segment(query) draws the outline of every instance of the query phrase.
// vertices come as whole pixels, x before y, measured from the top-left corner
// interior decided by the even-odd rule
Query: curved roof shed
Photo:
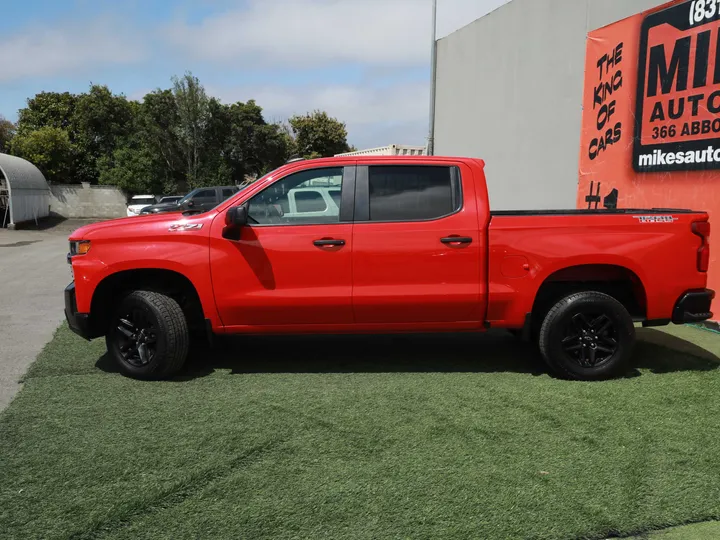
[[[39,169],[31,163],[21,158],[0,153],[0,207],[5,206],[0,215],[0,225],[12,227],[16,224],[49,216],[50,204],[50,188],[45,178]]]

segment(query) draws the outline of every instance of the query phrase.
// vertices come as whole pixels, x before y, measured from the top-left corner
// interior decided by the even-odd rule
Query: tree
[[[251,172],[256,175],[263,175],[280,166],[287,162],[293,152],[294,146],[294,140],[284,130],[281,125],[273,123],[261,127],[256,134],[255,144],[259,149],[259,157],[256,169]]]
[[[77,157],[76,164],[78,180],[96,183],[99,177],[98,160],[103,157],[111,155],[118,147],[123,145],[132,132],[133,120],[133,108],[125,96],[112,94],[107,86],[92,85],[88,93],[79,95],[71,121],[71,138],[77,149]]]
[[[66,92],[61,93],[55,92],[41,92],[27,100],[27,106],[19,111],[19,116],[17,124],[18,133],[25,133],[45,127],[53,127],[65,130],[70,134],[73,115],[77,104],[77,96]]]
[[[16,128],[15,124],[6,119],[0,114],[0,153],[5,153],[9,152],[10,148],[11,140],[15,134]]]
[[[346,125],[334,118],[329,117],[325,111],[314,111],[313,113],[302,116],[293,116],[289,121],[293,134],[297,153],[306,158],[323,157],[330,157],[350,150],[347,140],[347,132]]]
[[[233,177],[238,182],[242,182],[247,175],[252,176],[260,175],[284,163],[288,159],[291,141],[278,124],[267,124],[262,114],[262,109],[254,100],[250,100],[246,103],[239,102],[230,106],[230,120],[231,128],[228,157],[234,172]]]
[[[200,174],[201,154],[209,121],[211,117],[209,100],[204,89],[198,78],[187,72],[182,78],[172,77],[173,91],[177,107],[178,121],[175,132],[184,156],[186,165],[186,177],[190,186],[194,187],[201,183]]]
[[[229,160],[230,148],[231,120],[230,107],[211,97],[208,102],[208,119],[201,147],[200,160],[200,168],[196,182],[197,186],[228,185],[233,184],[233,170]]]
[[[131,194],[148,193],[154,194],[166,192],[161,168],[158,167],[159,163],[155,156],[148,147],[140,144],[125,145],[115,150],[111,156],[104,156],[98,161],[99,177],[99,184],[114,185]]]
[[[72,167],[75,150],[71,142],[67,131],[57,127],[46,126],[29,132],[18,133],[12,140],[11,149],[13,154],[29,161],[38,167],[44,174],[48,180],[60,183],[70,183],[76,181],[73,177],[73,171]]]
[[[159,89],[145,95],[136,116],[135,130],[140,144],[146,146],[153,154],[158,162],[157,167],[162,172],[163,182],[163,193],[175,193],[180,186],[185,187],[185,163],[181,147],[176,134],[179,118],[175,97],[172,91],[168,89],[163,90]]]
[[[132,114],[131,134],[121,138],[112,154],[103,156],[98,161],[99,183],[107,185],[114,185],[130,193],[174,194],[184,182],[184,167],[181,153],[174,130],[178,122],[177,110],[173,93],[169,90],[157,90],[146,95],[142,102],[129,102]]]
[[[349,150],[345,125],[321,111],[291,118],[289,123],[266,122],[262,108],[253,100],[227,105],[207,95],[199,80],[188,71],[183,77],[172,77],[172,89],[158,89],[147,94],[142,101],[130,101],[123,95],[115,95],[105,85],[91,85],[88,92],[81,94],[42,92],[27,100],[27,106],[20,111],[15,140],[9,147],[36,163],[56,182],[89,182],[116,185],[130,192],[174,193],[178,190],[210,185],[241,183],[249,176],[259,176],[285,163],[290,155],[298,153],[307,157],[329,156]],[[7,147],[13,124],[0,121],[0,151]]]

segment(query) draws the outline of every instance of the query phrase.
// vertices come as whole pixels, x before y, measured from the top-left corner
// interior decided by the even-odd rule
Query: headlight
[[[87,254],[90,250],[91,244],[89,240],[83,240],[79,241],[70,241],[70,256],[83,255]]]

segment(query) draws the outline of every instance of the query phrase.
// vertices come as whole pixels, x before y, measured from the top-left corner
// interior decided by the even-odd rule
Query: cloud
[[[125,31],[117,22],[105,18],[61,27],[32,26],[10,35],[0,36],[0,81],[4,82],[35,77],[65,76],[82,72],[89,72],[95,68],[111,65],[133,63],[142,59],[144,55],[144,48],[140,40],[129,31]]]
[[[149,59],[177,72],[199,65],[212,83],[206,83],[208,93],[229,102],[253,98],[264,108],[267,119],[278,120],[319,108],[347,123],[350,142],[360,147],[379,146],[387,144],[425,144],[429,101],[427,80],[416,81],[426,70],[429,78],[430,20],[430,0],[232,0],[206,0],[214,9],[202,9],[173,22],[147,24],[137,16],[129,26],[130,18],[105,16],[72,24],[34,25],[12,34],[0,35],[0,83],[25,79],[57,79],[70,80],[88,76],[97,77],[109,67],[121,80],[130,99],[141,99],[152,85],[137,68],[149,66]],[[509,0],[438,0],[438,37],[449,34]],[[244,74],[267,83],[232,86]],[[313,80],[312,84],[298,85],[299,81]]]
[[[375,85],[311,85],[292,88],[271,86],[261,87],[207,87],[208,93],[219,98],[226,103],[254,99],[262,108],[267,121],[283,121],[294,114],[304,114],[315,109],[320,109],[346,123],[349,134],[349,142],[363,148],[391,144],[425,144],[426,138],[429,97],[427,84],[410,82],[383,87]]]
[[[208,88],[209,92],[226,102],[243,101],[253,97],[264,109],[266,118],[276,120],[318,109],[324,110],[347,124],[350,142],[360,147],[382,146],[388,144],[426,144],[429,98],[429,81],[404,82],[429,64],[431,12],[431,0],[248,0],[242,8],[235,7],[190,23],[178,21],[166,28],[163,35],[174,47],[194,60],[242,71],[258,67],[267,72],[297,73],[301,71],[328,68],[328,84],[225,87]],[[496,8],[509,0],[438,0],[438,36],[445,36]],[[354,66],[363,69],[363,82],[353,85],[340,78],[343,67]],[[332,69],[338,69],[337,80],[333,81]]]
[[[429,58],[430,36],[430,0],[249,0],[244,9],[233,9],[207,17],[195,25],[178,21],[165,29],[164,36],[172,43],[196,59],[246,66],[316,67],[320,65],[350,63],[395,66],[414,66],[427,64]],[[438,10],[438,28],[441,36],[479,17],[508,0],[441,0]]]

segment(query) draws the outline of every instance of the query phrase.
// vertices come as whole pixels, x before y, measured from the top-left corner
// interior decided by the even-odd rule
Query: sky
[[[201,80],[209,94],[228,104],[253,99],[263,108],[266,121],[280,121],[321,108],[347,124],[349,142],[361,149],[392,144],[426,144],[429,103],[431,0],[0,0],[0,114],[13,121],[28,98],[41,91],[85,92],[91,84],[105,84],[114,92],[138,100],[151,90],[171,87],[171,77],[190,71]],[[438,0],[438,37],[445,37],[509,0]]]

